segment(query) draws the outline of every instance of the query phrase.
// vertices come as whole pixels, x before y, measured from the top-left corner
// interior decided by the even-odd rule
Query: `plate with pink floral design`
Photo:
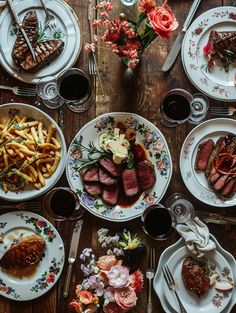
[[[214,56],[215,64],[209,71],[209,65],[207,57],[204,54],[203,49],[208,43],[210,32],[215,29],[218,32],[223,32],[236,31],[236,7],[225,6],[223,7],[218,7],[207,11],[200,15],[190,26],[184,38],[181,52],[183,65],[186,73],[191,82],[202,92],[212,98],[222,101],[227,101],[231,102],[236,100],[235,78],[236,68],[236,62],[230,65],[228,71],[225,70],[219,58],[215,57]]]
[[[42,216],[34,213],[23,211],[17,211],[1,215],[0,228],[0,237],[4,240],[0,244],[0,258],[12,245],[29,236],[38,235],[44,238],[46,246],[44,253],[38,263],[19,270],[11,269],[7,270],[0,267],[0,295],[12,300],[23,301],[31,300],[40,297],[52,288],[60,277],[64,263],[64,255],[65,255],[63,242],[59,234],[52,224]]]
[[[183,305],[187,312],[216,313],[222,312],[229,303],[233,294],[234,278],[232,270],[226,258],[218,251],[214,250],[207,252],[203,258],[198,259],[190,253],[186,246],[183,246],[173,253],[167,261],[166,264],[169,268],[178,287],[178,294]],[[212,282],[212,284],[206,292],[202,295],[198,296],[193,292],[187,289],[182,276],[182,268],[184,260],[189,256],[201,263],[206,274]],[[165,297],[175,313],[178,307],[178,303],[173,291],[169,289],[166,283],[163,285]],[[229,289],[224,290],[222,289],[218,290],[219,286],[228,286]],[[218,275],[216,281],[212,278]]]
[[[93,214],[101,218],[113,221],[121,222],[130,220],[142,215],[143,210],[150,205],[160,201],[165,193],[170,181],[172,173],[172,162],[170,152],[165,138],[161,131],[153,124],[141,116],[132,113],[122,112],[115,112],[104,114],[97,117],[81,128],[72,141],[68,150],[68,156],[66,168],[67,179],[72,190],[77,193],[82,205]],[[80,166],[85,158],[89,155],[82,147],[88,147],[91,143],[97,148],[99,148],[99,137],[102,133],[109,132],[114,132],[114,128],[120,125],[125,128],[134,130],[135,134],[135,142],[143,146],[148,157],[154,166],[156,177],[156,182],[150,189],[140,194],[138,198],[130,205],[125,205],[119,204],[119,197],[117,204],[113,206],[105,204],[100,197],[94,198],[90,196],[84,189],[83,182],[80,175]]]

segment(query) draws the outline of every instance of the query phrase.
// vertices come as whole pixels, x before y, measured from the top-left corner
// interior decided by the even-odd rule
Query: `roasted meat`
[[[202,143],[199,145],[195,164],[195,169],[198,170],[204,171],[206,169],[209,158],[212,151],[214,147],[214,142],[212,139],[208,139],[208,140],[203,143]]]
[[[117,185],[113,185],[109,186],[105,186],[103,189],[102,194],[102,198],[105,203],[112,206],[116,205],[118,198],[119,190],[119,186]]]
[[[139,188],[138,183],[136,169],[134,168],[130,169],[125,169],[122,173],[121,175],[124,189],[125,195],[130,197],[135,195],[139,192]]]
[[[98,182],[90,183],[84,182],[84,188],[86,192],[90,195],[94,197],[98,197],[102,192],[102,187],[100,183]]]
[[[184,281],[185,285],[187,289],[193,292],[199,297],[203,295],[204,293],[210,289],[210,281],[209,277],[205,274],[204,269],[201,263],[190,256],[187,256],[183,262],[182,269],[182,277]]]
[[[87,167],[82,169],[80,173],[82,178],[85,182],[99,182],[98,167],[96,166],[91,168]]]
[[[120,175],[122,168],[121,166],[116,164],[112,161],[109,159],[104,158],[100,160],[99,163],[103,169],[107,171],[108,173],[114,177],[118,177]]]
[[[154,166],[151,161],[147,160],[146,160],[139,162],[137,165],[137,169],[140,186],[143,191],[144,191],[150,188],[154,185],[156,181],[156,177],[155,173]]]
[[[117,178],[112,177],[102,169],[100,167],[99,170],[99,179],[102,184],[107,185],[112,185],[117,183],[118,182]]]
[[[16,268],[20,268],[35,264],[39,262],[44,252],[45,248],[45,242],[43,238],[39,236],[35,235],[34,235],[27,237],[19,242],[20,243],[15,244],[10,248],[6,252],[3,256],[0,261],[0,266],[5,269]]]

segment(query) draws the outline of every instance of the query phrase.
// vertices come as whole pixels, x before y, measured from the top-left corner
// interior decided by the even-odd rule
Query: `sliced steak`
[[[81,177],[82,177],[83,181],[88,182],[99,182],[98,167],[96,166],[91,168],[87,168],[87,167],[82,169],[80,173]]]
[[[35,11],[31,10],[26,13],[26,14],[23,20],[23,27],[28,37],[30,42],[33,46],[37,39],[38,33],[38,19]],[[15,63],[18,65],[25,59],[26,54],[29,50],[29,49],[22,34],[20,30],[19,29],[18,34],[16,40],[13,47],[12,53],[12,57]]]
[[[219,176],[221,177],[214,183],[213,187],[216,191],[220,191],[224,186],[225,185],[227,180],[229,176],[228,174],[226,175]]]
[[[105,158],[102,158],[99,162],[99,163],[102,167],[104,169],[111,175],[115,177],[118,177],[120,175],[122,168],[121,166],[116,164],[110,160]]]
[[[214,184],[219,178],[221,176],[220,173],[218,173],[217,169],[213,167],[208,177],[208,183],[210,184]]]
[[[32,56],[30,52],[27,52],[24,59],[20,64],[20,66],[24,71],[28,72],[33,73],[37,71],[43,66],[46,64],[48,64],[62,52],[64,46],[64,42],[61,40],[52,39],[50,40],[45,40],[40,42],[35,45],[34,49],[36,57],[36,62],[34,61]]]
[[[118,180],[116,178],[112,177],[106,172],[103,169],[99,168],[99,179],[102,184],[107,185],[111,185],[116,184]]]
[[[183,262],[182,269],[182,277],[184,281],[185,285],[187,289],[193,292],[199,297],[205,293],[206,291],[210,289],[210,281],[209,277],[205,274],[202,264],[190,256],[187,256]]]
[[[136,169],[134,168],[130,169],[125,169],[121,174],[124,190],[126,196],[132,196],[136,195],[139,191],[138,181],[137,178]]]
[[[236,187],[236,178],[230,178],[226,183],[222,189],[221,188],[220,194],[224,197],[231,197],[234,193],[235,192],[234,187]]]
[[[102,197],[103,201],[107,204],[112,206],[116,205],[118,198],[119,190],[119,186],[117,185],[114,185],[110,186],[106,186],[103,188]]]
[[[84,182],[84,188],[86,192],[90,195],[94,197],[98,197],[101,194],[102,190],[101,184],[99,183],[93,182],[95,183],[90,183]]]
[[[216,157],[222,150],[226,145],[226,143],[225,136],[221,136],[217,141],[212,151],[208,160],[207,166],[205,170],[205,176],[208,177],[212,169],[213,164]]]
[[[211,153],[214,147],[214,141],[211,139],[209,139],[203,143],[199,145],[197,155],[195,164],[195,168],[196,170],[205,171]]]
[[[140,186],[142,190],[146,190],[150,188],[155,184],[156,180],[156,176],[154,168],[154,166],[151,161],[147,160],[146,160],[139,162],[137,166],[137,169],[139,181]]]

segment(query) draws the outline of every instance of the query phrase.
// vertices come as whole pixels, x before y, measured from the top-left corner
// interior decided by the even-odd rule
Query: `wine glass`
[[[173,195],[169,197],[165,203],[165,206],[171,210],[175,218],[176,224],[182,224],[188,222],[194,215],[194,208],[190,201],[185,198],[182,193],[174,193]]]
[[[191,103],[190,102],[191,109],[191,113],[189,117],[188,122],[192,124],[198,124],[202,122],[206,117],[208,112],[209,106],[209,102],[208,98],[204,95],[200,93],[197,93],[193,95],[193,99]]]
[[[57,91],[57,87],[56,78],[55,76],[48,76],[41,78],[38,82],[36,86],[36,91],[39,97],[42,99],[45,106],[51,109],[57,109],[61,107],[64,103],[64,102],[60,97]]]

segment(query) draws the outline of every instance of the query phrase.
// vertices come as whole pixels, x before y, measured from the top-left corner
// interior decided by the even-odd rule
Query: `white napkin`
[[[203,223],[198,217],[194,217],[185,224],[177,224],[176,229],[180,235],[181,236],[182,236],[185,241],[187,248],[194,254],[198,257],[203,257],[205,253],[212,250],[216,248],[216,246],[214,242],[209,238],[209,230],[206,224]]]

